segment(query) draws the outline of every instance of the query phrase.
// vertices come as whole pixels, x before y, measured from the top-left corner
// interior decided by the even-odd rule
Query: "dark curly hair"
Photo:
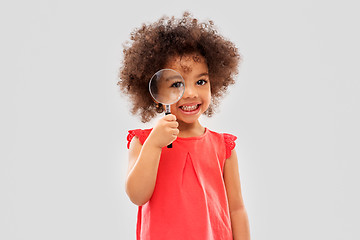
[[[167,62],[171,57],[194,53],[202,55],[205,59],[208,66],[211,85],[211,91],[212,101],[208,109],[204,114],[210,117],[218,105],[220,99],[226,91],[228,86],[235,83],[234,78],[238,71],[238,66],[240,59],[240,55],[234,44],[220,35],[218,33],[212,21],[204,22],[200,22],[186,11],[180,19],[163,17],[156,22],[148,25],[143,24],[141,28],[135,29],[131,34],[131,42],[127,42],[124,46],[124,57],[119,75],[120,79],[117,84],[122,92],[129,96],[133,105],[131,113],[140,115],[142,122],[147,122],[157,114],[163,111],[163,108],[157,107],[148,91],[148,87],[149,81],[153,74],[164,67]]]

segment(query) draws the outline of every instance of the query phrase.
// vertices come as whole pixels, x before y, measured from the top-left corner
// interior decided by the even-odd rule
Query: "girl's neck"
[[[186,123],[181,121],[177,121],[179,122],[179,127],[178,125],[179,132],[178,137],[182,137],[183,138],[201,136],[205,131],[205,127],[202,126],[198,120],[196,122],[192,123]]]

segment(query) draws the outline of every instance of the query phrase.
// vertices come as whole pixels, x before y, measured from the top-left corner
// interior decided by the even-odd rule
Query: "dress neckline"
[[[191,140],[200,139],[204,137],[205,137],[209,130],[205,127],[205,130],[203,134],[198,136],[188,137],[177,137],[176,141],[177,140]]]

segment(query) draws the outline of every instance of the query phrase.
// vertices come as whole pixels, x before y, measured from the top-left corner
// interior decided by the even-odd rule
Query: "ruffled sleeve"
[[[226,159],[227,159],[231,156],[231,152],[234,148],[236,144],[235,143],[235,139],[236,141],[237,137],[231,134],[224,133],[223,135],[224,137],[226,153]]]
[[[132,140],[134,136],[137,136],[143,145],[146,139],[150,133],[152,129],[144,129],[146,130],[138,129],[133,129],[135,130],[130,130],[128,131],[127,140],[127,147],[129,150],[131,140]]]

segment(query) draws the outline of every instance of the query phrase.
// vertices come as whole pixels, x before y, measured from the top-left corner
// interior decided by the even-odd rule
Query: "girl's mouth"
[[[193,105],[183,105],[179,107],[182,111],[183,113],[188,114],[193,114],[198,112],[200,108],[200,105],[202,104],[195,104]]]

